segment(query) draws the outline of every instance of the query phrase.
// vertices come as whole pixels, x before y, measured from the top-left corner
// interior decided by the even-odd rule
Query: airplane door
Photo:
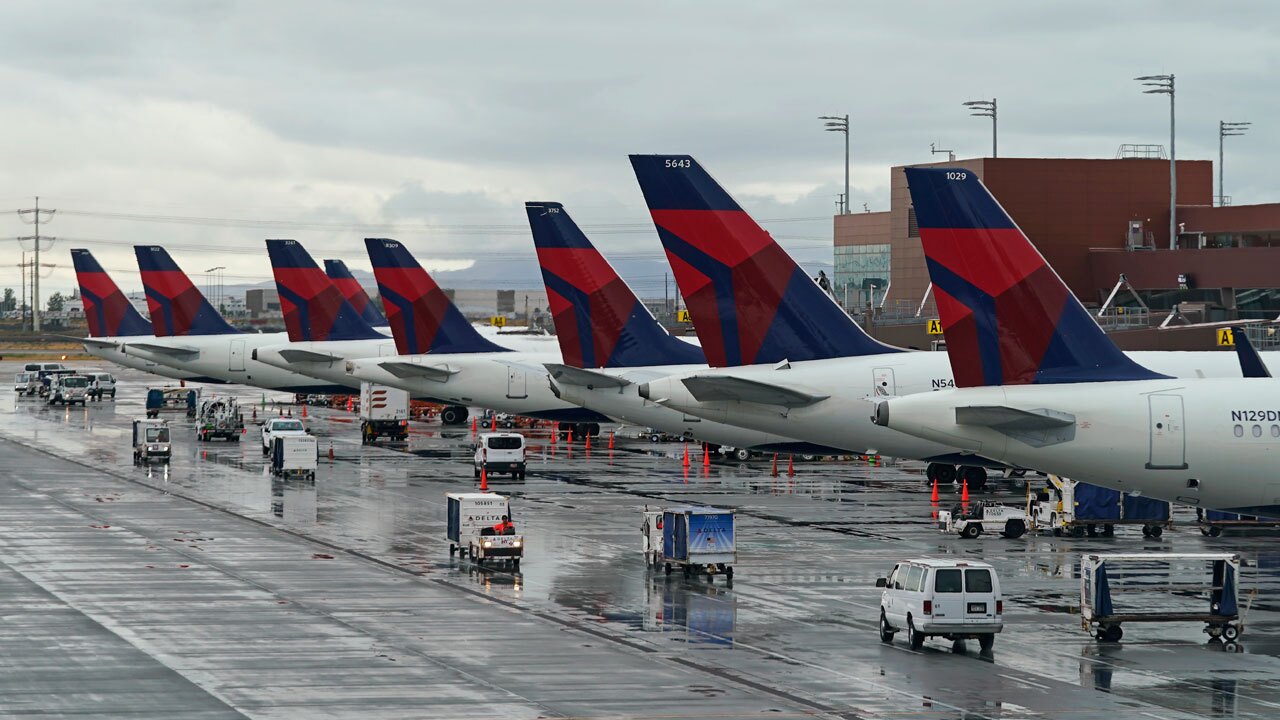
[[[526,375],[523,370],[513,367],[507,367],[508,383],[507,398],[527,398],[527,384]]]
[[[229,371],[245,371],[245,366],[244,354],[245,350],[245,341],[241,340],[232,340],[229,345],[228,368]]]
[[[1188,468],[1185,458],[1185,434],[1183,416],[1183,399],[1179,395],[1159,394],[1149,395],[1150,425],[1150,453],[1146,469],[1184,469]]]
[[[894,372],[892,368],[875,368],[873,371],[873,377],[874,395],[878,397],[883,397],[896,396],[896,385],[894,376]]]

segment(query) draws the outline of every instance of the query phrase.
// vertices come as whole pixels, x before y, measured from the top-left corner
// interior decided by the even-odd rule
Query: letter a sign
[[[927,328],[927,333],[931,335],[939,335],[943,334],[943,329],[939,319],[932,319],[928,321]]]
[[[1223,328],[1216,331],[1218,346],[1233,346],[1235,345],[1232,328]]]

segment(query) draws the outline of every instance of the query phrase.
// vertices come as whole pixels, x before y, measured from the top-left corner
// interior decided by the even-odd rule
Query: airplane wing
[[[1033,447],[1041,447],[1068,442],[1074,439],[1076,427],[1076,418],[1073,414],[1047,409],[1024,410],[1003,406],[968,406],[955,408],[956,424],[987,427]]]
[[[87,346],[102,348],[114,348],[119,346],[118,342],[89,337],[81,337],[66,335],[55,335],[55,336],[75,341]]]
[[[548,363],[544,366],[554,380],[568,384],[591,388],[619,388],[632,384],[629,380],[599,372],[553,363]]]
[[[333,354],[300,349],[286,349],[279,351],[279,355],[288,362],[293,363],[332,363],[341,359]]]
[[[191,346],[178,346],[164,345],[141,342],[132,342],[126,344],[126,348],[135,348],[147,351],[179,358],[194,356],[199,354],[199,349]]]
[[[695,376],[682,379],[683,383],[696,400],[700,402],[715,401],[732,401],[781,406],[791,408],[802,407],[814,404],[831,396],[812,394],[787,387],[731,376]]]
[[[398,378],[420,378],[438,382],[446,382],[451,375],[456,374],[458,370],[450,370],[447,366],[437,365],[427,365],[398,361],[385,361],[378,365]]]

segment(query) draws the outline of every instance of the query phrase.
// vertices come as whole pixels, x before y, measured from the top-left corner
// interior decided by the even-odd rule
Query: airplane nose
[[[643,399],[650,400],[649,383],[646,382],[638,386],[637,392],[639,396]]]

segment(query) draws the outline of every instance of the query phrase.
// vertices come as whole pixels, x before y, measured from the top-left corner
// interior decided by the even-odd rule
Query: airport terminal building
[[[1176,306],[1181,314],[1172,324],[1245,318],[1270,319],[1280,314],[1280,205],[1214,205],[1213,163],[1203,160],[1178,160],[1177,249],[1169,249],[1169,160],[1142,156],[1111,159],[979,158],[917,165],[963,167],[975,172],[1086,306],[1102,308],[1122,277],[1128,280],[1107,307],[1102,324],[1117,331],[1117,341],[1131,349],[1203,347],[1215,337],[1208,331],[1154,332]],[[935,317],[926,267],[902,166],[891,168],[891,202],[889,211],[837,215],[834,219],[834,280],[836,297],[883,339],[923,348],[930,340],[924,332],[925,320]]]

